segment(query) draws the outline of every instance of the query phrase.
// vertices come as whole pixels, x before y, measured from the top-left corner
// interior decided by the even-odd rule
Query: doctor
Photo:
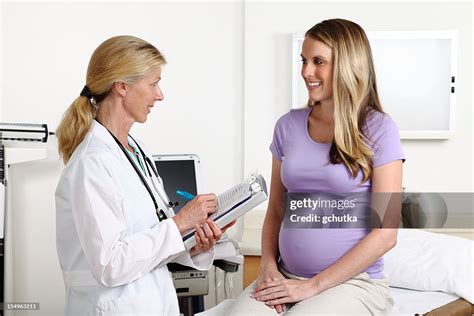
[[[144,123],[155,102],[163,100],[163,95],[160,89],[161,68],[166,62],[161,53],[152,45],[138,38],[130,36],[117,36],[104,41],[94,52],[88,66],[86,86],[65,113],[57,131],[60,153],[66,165],[58,184],[56,192],[57,249],[66,289],[66,315],[179,315],[179,309],[175,291],[166,263],[170,260],[199,269],[209,269],[214,257],[213,248],[225,229],[220,230],[207,216],[216,211],[216,196],[212,194],[199,195],[190,201],[175,217],[161,180],[149,158],[150,154],[128,134],[134,122]],[[186,252],[181,235],[192,228],[196,228],[196,247]]]

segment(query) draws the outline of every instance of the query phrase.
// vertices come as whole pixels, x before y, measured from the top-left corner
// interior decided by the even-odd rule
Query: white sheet
[[[390,293],[394,301],[394,306],[392,310],[392,315],[406,315],[423,314],[433,310],[434,309],[456,300],[459,298],[458,296],[441,292],[436,292],[420,291],[405,289],[390,287]]]
[[[454,295],[441,292],[432,292],[418,291],[391,287],[390,292],[394,301],[394,305],[391,315],[401,316],[427,313],[432,310],[458,299],[459,297]],[[216,306],[204,312],[196,314],[196,316],[226,316],[233,306],[234,300],[232,299],[227,299]]]

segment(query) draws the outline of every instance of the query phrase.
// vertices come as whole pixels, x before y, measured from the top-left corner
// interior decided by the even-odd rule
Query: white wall
[[[52,127],[56,127],[65,109],[84,87],[87,64],[93,51],[104,39],[115,35],[130,34],[143,38],[156,45],[166,57],[168,62],[164,69],[162,84],[165,100],[156,104],[146,124],[135,128],[135,135],[144,141],[153,152],[160,153],[194,152],[200,155],[203,162],[203,174],[211,174],[212,170],[219,169],[221,177],[205,177],[206,189],[223,190],[241,177],[242,138],[241,133],[242,116],[240,110],[242,106],[241,5],[236,3],[143,3],[139,4],[121,3],[108,3],[76,4],[50,3],[3,4],[2,28],[3,32],[4,92],[2,120],[48,123]],[[217,146],[228,157],[224,162],[216,153]]]
[[[1,31],[0,121],[46,123],[55,129],[65,109],[81,90],[84,84],[87,63],[94,48],[103,40],[113,35],[130,34],[144,38],[159,47],[168,59],[163,75],[162,86],[166,101],[157,104],[146,124],[135,128],[133,132],[155,153],[195,152],[201,156],[206,191],[221,192],[257,168],[263,172],[269,183],[271,155],[268,149],[276,119],[291,108],[291,33],[304,31],[322,19],[336,17],[353,19],[368,30],[416,30],[459,29],[459,43],[456,120],[456,135],[448,141],[402,141],[408,159],[405,164],[404,184],[410,190],[433,191],[472,191],[472,10],[471,3],[433,2],[414,3],[310,2],[171,2],[135,3],[22,3],[4,2],[0,5]],[[17,165],[11,168],[12,211],[14,254],[14,300],[41,303],[41,311],[46,315],[62,312],[64,298],[63,286],[55,250],[54,188],[62,166],[58,160],[54,138],[48,145],[48,160]]]

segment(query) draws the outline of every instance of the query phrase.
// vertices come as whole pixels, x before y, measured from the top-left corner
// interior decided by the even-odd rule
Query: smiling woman
[[[380,229],[370,227],[356,228],[297,228],[284,226],[285,215],[291,214],[286,206],[288,193],[328,193],[338,196],[354,193],[384,192],[396,196],[401,190],[402,162],[404,158],[396,126],[389,116],[383,113],[377,94],[375,75],[369,43],[363,29],[354,22],[339,19],[321,21],[306,32],[301,52],[302,64],[301,73],[306,85],[308,96],[308,108],[292,110],[281,117],[276,124],[273,139],[270,147],[273,157],[270,198],[262,231],[262,253],[259,278],[239,296],[231,315],[272,315],[285,312],[296,315],[324,315],[333,314],[381,315],[389,313],[393,304],[383,272],[383,255],[396,244],[396,231],[384,218]],[[373,198],[371,205],[377,212],[386,211],[386,207]],[[329,215],[322,220],[337,224],[338,218]],[[334,212],[338,207],[324,208],[324,214]],[[401,205],[395,199],[395,209]]]
[[[312,105],[318,102],[323,102],[329,99],[332,100],[333,90],[332,86],[333,82],[332,78],[333,74],[332,48],[325,44],[307,36],[303,43],[301,56],[302,62],[301,74],[304,79],[308,91],[309,103]]]

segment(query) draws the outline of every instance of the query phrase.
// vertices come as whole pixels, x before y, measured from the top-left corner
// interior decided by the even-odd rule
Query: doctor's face
[[[301,74],[305,82],[308,92],[309,99],[312,104],[317,101],[323,103],[327,101],[333,102],[333,71],[332,48],[319,41],[309,37],[306,37],[303,42],[301,55],[302,65]]]
[[[158,67],[150,72],[137,82],[128,86],[129,87],[124,102],[124,108],[128,115],[136,122],[143,123],[145,122],[150,111],[156,101],[162,101],[164,97],[158,83],[161,79],[161,68]]]

